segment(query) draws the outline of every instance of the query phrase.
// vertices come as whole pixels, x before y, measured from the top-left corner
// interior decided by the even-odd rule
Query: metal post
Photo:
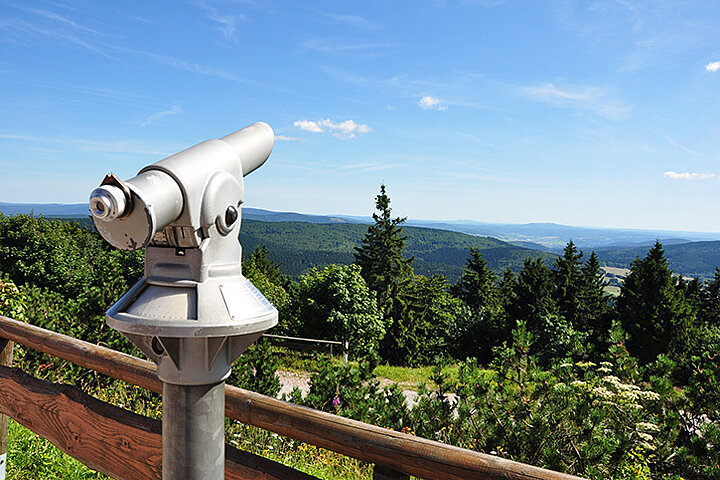
[[[7,446],[8,424],[9,419],[7,415],[0,414],[0,480],[5,480],[6,476],[7,454]],[[4,366],[11,367],[13,362],[13,342],[3,338],[0,338],[0,365]]]
[[[163,480],[224,480],[224,399],[225,383],[221,382],[213,385],[192,386],[163,383],[163,420],[162,424]]]

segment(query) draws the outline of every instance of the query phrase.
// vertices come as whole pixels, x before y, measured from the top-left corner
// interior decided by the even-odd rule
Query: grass
[[[226,419],[226,441],[237,448],[259,455],[322,479],[355,480],[372,479],[372,465],[367,463],[257,428]],[[49,441],[10,419],[8,433],[8,451],[7,480],[83,480],[108,479],[110,478],[89,468],[56,447]],[[162,406],[159,397],[155,394],[120,381],[115,381],[106,386],[84,388],[87,392],[101,400],[152,418],[160,419]],[[57,382],[63,380],[51,379]]]
[[[107,479],[110,478],[92,470],[59,449],[50,442],[10,419],[8,431],[7,474],[7,480],[74,480]]]
[[[322,479],[359,480],[372,478],[373,465],[323,449],[228,419],[226,423],[226,441],[236,447],[278,462]],[[9,423],[7,480],[67,479],[71,480],[104,479],[108,477],[89,468],[60,450],[47,440],[20,425],[11,419]],[[157,419],[161,418],[161,402],[158,395],[120,381],[106,381],[101,384],[87,385],[83,388],[86,392],[105,402]],[[404,388],[412,388],[421,382],[432,386],[432,367],[396,367],[381,365],[374,370],[378,377],[402,384]],[[318,354],[300,354],[275,346],[281,359],[280,369],[303,372],[312,372],[317,366]],[[453,381],[457,380],[458,365],[450,365],[443,370]],[[63,378],[56,378],[51,374],[46,380],[63,383]],[[333,357],[333,362],[343,363],[342,355]]]

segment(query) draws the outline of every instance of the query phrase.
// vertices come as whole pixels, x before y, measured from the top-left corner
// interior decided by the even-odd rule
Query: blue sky
[[[81,203],[109,170],[128,179],[144,166],[200,141],[221,136],[259,120],[268,122],[277,134],[274,151],[266,165],[246,178],[246,206],[307,213],[370,215],[381,181],[387,185],[395,214],[418,219],[468,219],[491,222],[554,222],[575,225],[706,231],[720,231],[720,9],[715,1],[452,1],[274,2],[265,0],[176,2],[6,1],[0,10],[0,201]]]

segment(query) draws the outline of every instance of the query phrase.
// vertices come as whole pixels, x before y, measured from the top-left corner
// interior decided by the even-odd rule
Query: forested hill
[[[345,223],[335,224],[318,224],[302,222],[267,222],[252,220],[243,220],[240,239],[246,254],[250,253],[256,246],[267,245],[271,259],[280,263],[284,272],[293,277],[297,277],[312,267],[320,267],[330,264],[348,264],[354,261],[354,247],[359,246],[367,229],[367,225]],[[554,261],[555,255],[517,246],[495,239],[436,229],[413,227],[404,227],[403,231],[408,237],[405,254],[415,257],[414,265],[415,272],[423,275],[444,274],[452,282],[457,280],[466,261],[471,247],[479,249],[492,269],[498,273],[509,267],[517,272],[522,268],[524,259],[542,257],[549,265]]]
[[[702,280],[708,280],[713,277],[716,266],[720,266],[720,241],[705,241],[703,242],[691,242],[664,246],[666,256],[670,269],[687,277],[696,277]],[[609,266],[627,268],[636,257],[644,258],[648,251],[648,246],[640,246],[624,248],[600,248],[596,250],[601,264]]]

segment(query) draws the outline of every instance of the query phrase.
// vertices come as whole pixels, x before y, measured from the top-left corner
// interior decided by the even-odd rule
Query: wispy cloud
[[[296,137],[289,136],[283,135],[275,135],[274,139],[277,141],[303,141],[303,139]]]
[[[318,121],[302,120],[294,121],[294,125],[302,130],[314,133],[332,132],[337,138],[355,138],[356,134],[369,133],[372,129],[367,125],[363,124],[359,124],[352,120],[348,120],[337,123],[327,119],[322,119]]]
[[[183,112],[182,108],[176,105],[171,108],[167,110],[161,111],[154,114],[145,119],[145,121],[141,124],[143,127],[151,124],[162,118],[169,116],[178,115]]]
[[[666,178],[676,180],[705,180],[714,178],[717,176],[713,173],[690,173],[688,172],[684,173],[680,173],[671,171],[667,171],[663,173],[663,177]]]
[[[106,49],[94,42],[86,41],[73,34],[54,27],[45,28],[24,20],[11,18],[0,19],[0,31],[4,31],[10,41],[28,43],[39,37],[52,39],[54,41],[67,44],[89,50],[93,52],[108,58],[112,58]]]
[[[665,137],[668,142],[669,143],[673,146],[684,152],[694,156],[700,156],[702,155],[698,152],[688,148],[678,143],[671,138],[669,137]]]
[[[172,146],[167,149],[149,145],[142,141],[134,140],[116,140],[102,141],[79,138],[56,136],[41,136],[6,133],[0,133],[0,139],[15,141],[26,141],[45,146],[52,145],[55,149],[58,146],[69,147],[75,150],[90,152],[107,153],[133,154],[140,155],[165,156],[177,149],[177,146]]]
[[[325,13],[323,15],[334,23],[344,24],[350,26],[354,28],[363,29],[375,29],[379,26],[375,23],[370,21],[363,17],[354,15],[349,15],[335,14]]]
[[[705,70],[711,72],[716,72],[720,70],[720,61],[713,61],[715,62],[711,62],[706,65],[705,66]]]
[[[45,18],[51,20],[59,22],[74,29],[94,34],[101,34],[98,31],[84,26],[80,25],[74,21],[60,15],[54,12],[46,10],[40,9],[25,8],[19,7],[23,10]]]
[[[163,65],[182,70],[207,76],[219,78],[245,84],[258,84],[256,82],[219,68],[186,61],[176,57],[145,51],[126,48],[125,47],[113,46],[111,48],[120,52],[142,57],[156,62]]]
[[[430,96],[424,96],[418,101],[418,105],[425,110],[434,110],[443,111],[447,109],[447,105],[443,105],[440,99]]]
[[[236,41],[236,27],[239,22],[247,22],[248,20],[246,15],[239,13],[222,13],[218,11],[218,9],[210,5],[206,2],[197,2],[196,5],[206,11],[206,17],[210,20],[216,23],[218,28],[221,32],[226,40]]]
[[[299,45],[302,49],[314,51],[325,54],[343,54],[355,52],[376,55],[387,53],[387,51],[395,46],[394,44],[382,43],[348,43],[338,42],[337,40],[316,38],[304,41]]]
[[[611,98],[605,88],[591,86],[575,87],[559,87],[550,82],[537,85],[520,87],[521,94],[534,100],[556,106],[569,107],[576,107],[591,110],[600,115],[609,118],[622,118],[630,111],[629,107],[618,101]]]

